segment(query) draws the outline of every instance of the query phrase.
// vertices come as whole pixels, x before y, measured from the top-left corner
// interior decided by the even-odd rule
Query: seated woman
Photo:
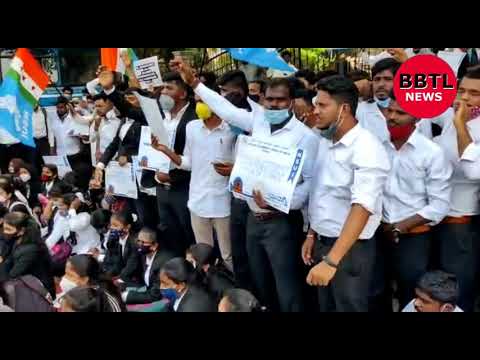
[[[52,296],[55,299],[55,288],[52,273],[52,266],[50,256],[46,247],[41,238],[39,228],[36,222],[27,214],[20,212],[10,212],[3,218],[3,237],[11,246],[10,253],[5,257],[0,257],[0,281],[4,281],[17,278],[24,275],[32,275],[39,279]]]
[[[126,311],[125,305],[121,299],[121,297],[117,287],[113,283],[111,279],[102,272],[99,264],[92,255],[76,255],[69,258],[66,264],[65,273],[60,282],[61,295],[60,293],[58,297],[60,301],[67,292],[79,286],[83,286],[98,287],[104,290],[112,312],[121,312]],[[58,307],[60,303],[58,300],[55,305]]]
[[[19,158],[12,158],[9,163],[8,170],[8,174],[9,174],[13,176],[18,176],[20,168],[25,164],[23,160]]]
[[[233,276],[225,266],[223,266],[219,258],[215,255],[214,248],[210,245],[203,243],[193,244],[187,251],[186,258],[194,266],[197,276],[197,281],[204,285],[206,289],[218,303],[222,299],[224,292],[228,289],[234,288],[234,280]]]
[[[60,302],[60,312],[115,312],[110,303],[106,291],[99,287],[88,287],[80,286],[74,288],[65,294]]]
[[[103,270],[111,277],[116,279],[119,283],[126,283],[126,286],[130,285],[137,286],[140,280],[142,272],[139,255],[136,245],[136,238],[132,228],[134,224],[132,215],[128,210],[123,212],[115,213],[111,216],[109,232],[105,244],[106,251],[103,260]],[[93,255],[101,260],[102,256],[97,252]]]
[[[25,164],[21,166],[18,172],[18,177],[24,187],[21,190],[28,202],[28,204],[35,214],[41,214],[41,209],[40,204],[38,196],[41,192],[41,184],[37,175],[33,167],[29,164]]]
[[[0,178],[0,203],[7,208],[9,212],[21,212],[31,216],[32,213],[27,200],[15,186],[14,182],[14,178],[8,175],[2,175]]]
[[[196,284],[193,279],[194,271],[192,266],[186,259],[177,257],[170,260],[165,264],[160,273],[160,288],[164,290],[169,290],[175,293],[176,299],[173,304],[173,310],[176,312],[217,312],[217,307],[215,301],[209,293],[200,285]]]
[[[225,295],[220,302],[218,308],[218,312],[254,312],[265,311],[260,306],[258,301],[249,291],[242,289],[238,289],[230,289],[225,292]]]
[[[66,257],[70,254],[67,253],[63,256],[59,257],[55,255],[56,250],[54,247],[61,242],[67,242],[71,247],[71,254],[87,254],[91,248],[100,247],[100,238],[98,234],[90,224],[90,214],[86,211],[86,207],[75,194],[70,193],[64,195],[56,201],[58,209],[54,217],[53,224],[53,229],[51,233],[47,238],[45,242],[50,252],[55,258],[55,274],[59,276],[63,275],[63,271],[65,268]]]

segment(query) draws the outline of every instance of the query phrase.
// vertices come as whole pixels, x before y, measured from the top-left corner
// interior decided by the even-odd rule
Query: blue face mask
[[[236,135],[239,135],[244,133],[244,131],[240,128],[232,125],[228,125],[230,126],[230,130]]]
[[[289,109],[275,110],[265,109],[265,119],[272,125],[277,125],[283,122],[290,116],[289,111]]]
[[[337,120],[328,127],[327,129],[323,130],[321,129],[319,134],[328,140],[333,140],[334,136],[336,133],[338,129],[338,128],[341,124],[340,118],[343,111],[343,105],[337,117]]]
[[[167,299],[171,304],[173,304],[177,298],[177,293],[174,289],[170,288],[166,289],[162,289],[160,290],[163,298]]]
[[[384,108],[388,108],[390,104],[391,99],[389,97],[385,98],[387,99],[381,100],[376,97],[374,97],[376,103],[379,107]]]

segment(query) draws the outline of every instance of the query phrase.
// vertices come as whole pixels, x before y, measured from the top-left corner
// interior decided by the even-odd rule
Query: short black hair
[[[166,276],[170,279],[176,284],[183,283],[189,283],[192,277],[194,270],[192,264],[185,259],[180,257],[176,257],[166,262],[162,269]]]
[[[394,77],[398,70],[401,65],[402,64],[393,58],[385,58],[375,63],[371,70],[372,74],[372,79],[379,73],[384,71],[386,70],[390,70]]]
[[[351,111],[353,116],[355,116],[358,104],[359,93],[358,89],[353,81],[343,76],[339,75],[336,75],[324,78],[317,83],[317,90],[325,91],[331,96],[339,103],[346,103],[350,105]]]
[[[67,98],[63,96],[59,96],[57,100],[57,105],[61,104],[65,104],[65,105],[69,103],[70,102]]]
[[[188,251],[192,256],[195,260],[197,266],[210,265],[214,265],[217,258],[215,255],[213,246],[203,243],[198,243],[191,246]]]
[[[313,99],[316,95],[316,92],[312,90],[308,89],[299,89],[301,90],[297,90],[295,96],[296,99],[302,99],[308,104],[313,106]]]
[[[246,77],[243,71],[239,70],[233,70],[227,72],[220,77],[217,82],[217,84],[220,88],[228,83],[232,85],[233,86],[239,87],[244,91],[245,97],[248,96],[249,91],[248,88],[248,82]]]
[[[214,72],[207,71],[205,72],[200,73],[199,77],[204,77],[205,79],[205,83],[204,83],[207,87],[211,89],[216,90],[216,87],[217,77]]]
[[[93,96],[93,101],[102,100],[106,102],[107,101],[109,101],[108,95],[106,93],[102,92]]]
[[[44,168],[44,167],[46,168],[53,173],[53,174],[58,176],[58,167],[54,164],[45,164],[41,167]]]
[[[467,70],[464,76],[462,77],[466,77],[472,79],[480,79],[480,65],[477,65],[467,68]]]
[[[282,57],[287,56],[288,56],[292,57],[292,55],[290,51],[289,50],[286,50],[282,51],[281,55]]]
[[[260,93],[265,94],[266,86],[266,82],[262,80],[253,80],[252,82],[251,80],[249,84],[258,84],[260,87]]]
[[[224,295],[229,303],[230,305],[228,312],[251,312],[260,311],[260,305],[258,301],[249,291],[242,289],[236,288],[232,288],[234,289],[229,289],[225,291]]]
[[[62,91],[63,92],[68,91],[72,93],[72,94],[74,93],[73,89],[69,86],[65,86]]]
[[[178,72],[167,72],[163,77],[163,81],[166,82],[172,82],[176,84],[176,85],[180,87],[187,92],[187,97],[191,99],[194,95],[193,89],[188,85],[184,82],[181,76]]]
[[[110,304],[107,296],[105,290],[99,287],[83,286],[78,286],[69,291],[64,295],[64,299],[71,307],[75,312],[113,312],[112,308]]]
[[[90,218],[90,223],[96,230],[107,228],[110,222],[110,219],[112,215],[111,211],[104,209],[98,209],[94,211],[93,211]]]
[[[357,81],[366,79],[370,79],[368,72],[361,70],[355,70],[348,73],[347,76],[349,78],[353,81]]]
[[[114,218],[121,222],[124,225],[129,225],[133,226],[134,225],[134,221],[131,210],[126,209],[119,212],[112,214],[111,218]]]
[[[139,231],[144,234],[151,240],[153,244],[158,244],[157,235],[156,231],[148,227],[144,227]]]
[[[267,89],[271,89],[283,86],[284,87],[288,89],[289,97],[292,99],[296,98],[295,97],[295,93],[296,89],[293,83],[297,81],[303,85],[300,80],[299,80],[295,78],[274,78],[267,82]]]
[[[326,77],[337,75],[339,75],[339,73],[337,71],[333,70],[325,70],[317,73],[316,76],[317,82]]]
[[[316,81],[316,76],[314,72],[308,69],[304,69],[296,72],[294,76],[296,77],[294,78],[304,78],[310,85],[314,85]]]
[[[459,289],[457,280],[455,275],[439,270],[436,270],[425,273],[417,282],[417,289],[425,293],[434,300],[443,304],[448,303],[456,306],[459,294]]]
[[[283,78],[289,81],[290,85],[293,90],[293,96],[295,99],[296,93],[297,91],[301,90],[306,89],[306,87],[304,83],[298,78],[294,77],[286,77],[288,78]]]

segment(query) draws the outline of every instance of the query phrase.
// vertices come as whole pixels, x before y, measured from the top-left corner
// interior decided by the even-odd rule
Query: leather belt
[[[277,218],[285,214],[282,214],[284,213],[278,211],[278,212],[259,213],[252,212],[256,220],[261,221],[267,221],[272,219]]]
[[[411,229],[406,232],[401,234],[401,235],[410,234],[420,234],[425,233],[431,231],[431,227],[427,225],[423,224],[425,225],[420,225]],[[384,228],[385,227],[391,224],[383,224]]]
[[[470,224],[472,220],[472,217],[470,216],[454,217],[448,216],[444,218],[444,220],[440,223],[443,224]]]

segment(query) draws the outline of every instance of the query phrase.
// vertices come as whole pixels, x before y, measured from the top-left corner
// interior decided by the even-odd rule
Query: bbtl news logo
[[[395,77],[394,82],[394,93],[398,103],[406,112],[417,118],[432,118],[440,115],[448,109],[453,103],[455,99],[457,91],[457,81],[456,76],[449,64],[440,58],[433,55],[418,55],[411,58],[402,64]]]

